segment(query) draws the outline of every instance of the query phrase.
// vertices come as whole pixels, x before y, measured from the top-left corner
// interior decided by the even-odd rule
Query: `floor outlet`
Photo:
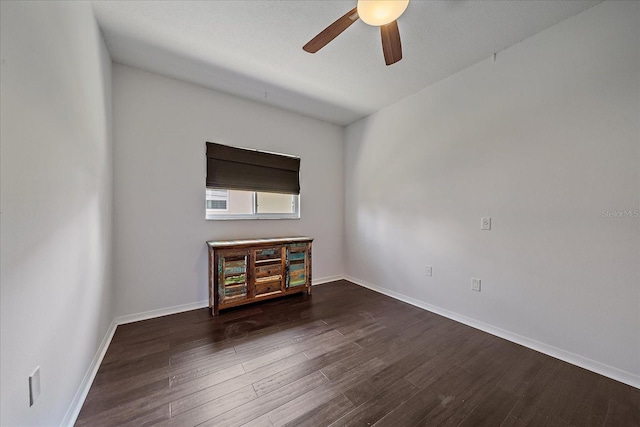
[[[40,367],[38,366],[34,371],[29,378],[29,386],[30,406],[34,406],[33,405],[40,394],[41,389],[40,386]]]
[[[471,289],[474,291],[480,292],[481,290],[481,280],[476,278],[472,278],[471,281]]]

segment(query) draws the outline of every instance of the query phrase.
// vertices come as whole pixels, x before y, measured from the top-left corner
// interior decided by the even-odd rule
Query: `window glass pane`
[[[295,213],[294,195],[286,194],[271,193],[261,192],[256,192],[256,213]]]
[[[206,189],[206,211],[207,217],[213,215],[219,216],[224,215],[250,215],[254,214],[254,192],[250,191],[227,190],[213,189]]]
[[[253,214],[253,192],[249,191],[227,190],[229,194],[229,207],[226,213],[231,215],[244,214]]]

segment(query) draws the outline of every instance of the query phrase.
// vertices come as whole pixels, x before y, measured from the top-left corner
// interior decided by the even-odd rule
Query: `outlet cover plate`
[[[432,267],[430,266],[426,266],[426,276],[431,277],[432,275]]]
[[[491,217],[482,217],[481,220],[481,230],[491,230]]]
[[[34,406],[33,405],[40,394],[41,389],[40,384],[40,368],[39,365],[29,377],[29,386],[30,406]]]

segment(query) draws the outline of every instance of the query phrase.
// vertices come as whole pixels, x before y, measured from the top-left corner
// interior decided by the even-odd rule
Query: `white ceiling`
[[[355,6],[356,0],[316,1],[312,0],[146,1],[92,1],[96,16],[114,61],[265,103],[340,125],[347,125],[517,43],[596,4],[602,0],[497,0],[471,0],[411,1],[405,13],[398,21],[402,41],[403,59],[394,65],[385,66],[378,29],[358,21],[316,54],[304,53],[302,46],[327,26]]]

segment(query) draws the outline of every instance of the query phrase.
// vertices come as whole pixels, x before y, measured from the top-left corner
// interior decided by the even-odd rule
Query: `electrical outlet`
[[[39,365],[29,377],[29,386],[30,406],[34,406],[33,405],[40,394],[41,389],[40,384],[40,368]]]
[[[481,230],[491,230],[491,217],[482,217],[481,220]]]
[[[480,292],[481,290],[481,280],[476,278],[472,278],[471,281],[471,289],[474,291]]]
[[[426,276],[431,277],[432,275],[432,267],[430,266],[426,266]]]

